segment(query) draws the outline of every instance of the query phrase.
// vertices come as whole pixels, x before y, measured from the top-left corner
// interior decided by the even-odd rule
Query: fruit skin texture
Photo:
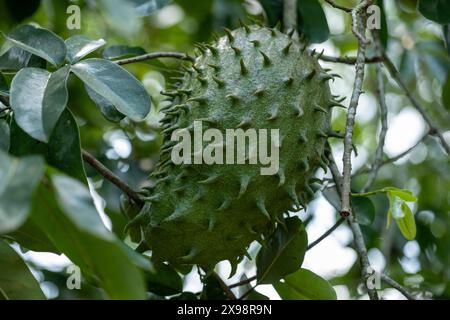
[[[317,59],[288,36],[277,30],[258,26],[246,26],[231,32],[227,30],[227,35],[211,45],[201,45],[193,67],[188,67],[184,76],[176,90],[166,94],[173,97],[173,105],[164,108],[165,117],[162,121],[165,142],[161,151],[161,160],[152,176],[156,183],[139,218],[134,221],[142,226],[146,243],[152,250],[152,257],[157,260],[168,261],[174,264],[196,264],[210,267],[223,260],[229,260],[234,267],[246,254],[246,247],[252,242],[267,237],[277,222],[282,222],[283,214],[290,209],[302,206],[311,194],[311,179],[318,166],[325,166],[323,152],[330,124],[331,108],[338,103],[332,99],[327,81],[332,78],[318,64]],[[193,137],[192,122],[202,119],[204,129],[217,128],[225,135],[225,129],[280,129],[279,168],[278,174],[270,176],[260,175],[260,168],[268,166],[244,164],[176,165],[171,162],[171,150],[175,143],[171,141],[172,131],[188,127]]]

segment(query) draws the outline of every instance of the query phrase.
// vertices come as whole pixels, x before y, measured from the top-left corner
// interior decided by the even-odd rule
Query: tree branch
[[[407,289],[402,286],[394,280],[385,274],[383,273],[381,273],[381,279],[392,287],[396,289],[401,293],[409,300],[416,300],[416,298],[410,293],[409,293]]]
[[[372,4],[373,0],[362,0],[356,7],[351,10],[352,20],[352,30],[353,34],[357,37],[359,43],[361,44],[362,43],[366,45],[370,42],[365,38],[365,26],[360,26],[358,25],[359,23],[364,24],[365,22],[365,18],[366,14],[362,12],[368,7],[368,6]]]
[[[321,236],[313,242],[308,245],[307,250],[307,251],[313,248],[314,247],[326,238],[340,226],[346,219],[342,217],[336,222],[336,223]]]
[[[323,55],[319,57],[320,60],[328,62],[339,63],[351,65],[354,65],[356,62],[356,57],[346,57],[348,56],[340,57],[336,57],[324,55]],[[384,61],[382,56],[373,56],[375,57],[365,58],[365,63],[375,63]]]
[[[365,185],[360,192],[365,192],[370,189],[374,182],[378,174],[382,161],[384,146],[387,132],[388,128],[387,119],[388,112],[385,97],[385,87],[383,74],[382,69],[382,62],[376,64],[377,88],[375,95],[379,103],[381,124],[381,130],[379,136],[379,140],[377,148],[375,154],[375,158],[372,167]],[[374,38],[376,54],[378,55],[382,55],[382,46],[378,30],[373,30],[372,33]]]
[[[141,62],[153,59],[164,58],[171,58],[194,62],[194,59],[188,55],[184,53],[172,52],[152,52],[154,53],[150,53],[125,59],[113,61],[114,62],[120,65],[124,65],[134,63]]]
[[[350,199],[351,171],[352,167],[351,161],[352,145],[354,122],[355,123],[356,112],[362,90],[364,75],[366,43],[365,39],[359,39],[359,45],[355,70],[356,70],[354,86],[350,104],[348,109],[346,125],[344,141],[343,166],[343,175],[341,199],[341,214],[344,216],[351,216]],[[365,15],[357,15],[360,20],[359,28],[360,33],[365,33]],[[362,5],[368,5],[371,1],[362,1],[352,12],[359,13],[362,9]]]
[[[401,76],[400,72],[397,69],[393,63],[386,54],[387,53],[383,52],[384,63],[389,72],[391,76],[405,93],[408,98],[414,107],[416,108],[430,128],[430,134],[437,136],[440,141],[442,146],[447,154],[450,155],[450,146],[446,141],[441,131],[434,123],[427,113],[425,109],[419,102],[416,98],[411,91],[409,91]]]
[[[122,180],[111,171],[107,168],[99,161],[85,150],[83,150],[82,155],[83,159],[93,167],[97,171],[104,177],[120,189],[131,199],[138,205],[143,206],[144,202],[139,195],[139,194],[134,191],[127,183]]]
[[[232,288],[228,286],[216,272],[213,273],[214,276],[218,281],[222,289],[229,300],[237,300],[236,296],[234,294],[231,289]]]
[[[371,300],[378,300],[378,295],[375,289],[371,288],[367,286],[369,278],[373,275],[368,270],[373,270],[370,266],[366,247],[362,233],[359,224],[357,223],[356,216],[352,213],[349,217],[348,221],[354,237],[355,249],[358,253],[361,265],[361,273],[363,277],[364,283],[368,291],[369,296]],[[342,177],[337,166],[330,149],[329,149],[327,154],[330,163],[329,167],[335,182],[335,186],[339,194],[342,194]]]
[[[254,277],[251,277],[247,279],[240,281],[229,286],[229,288],[233,288],[241,286],[248,284],[253,281],[256,280],[257,280],[257,276],[252,276]]]
[[[343,11],[347,13],[351,13],[352,11],[352,9],[335,3],[334,1],[330,0],[325,0],[325,2],[326,2],[333,7],[337,9],[343,10]]]

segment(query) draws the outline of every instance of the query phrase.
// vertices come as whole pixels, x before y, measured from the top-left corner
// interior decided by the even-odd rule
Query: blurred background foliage
[[[373,197],[357,205],[369,218],[363,229],[365,239],[375,265],[412,291],[429,298],[450,299],[450,160],[433,137],[422,138],[426,133],[426,126],[400,89],[387,77],[386,90],[390,126],[384,158],[393,157],[417,144],[411,153],[394,163],[383,166],[373,188],[379,189],[388,186],[410,189],[419,199],[413,209],[418,227],[416,240],[407,242],[393,225],[386,229],[387,199],[383,196]],[[6,34],[22,23],[34,22],[53,31],[65,39],[79,33],[94,39],[105,38],[107,47],[90,55],[116,58],[156,51],[192,52],[195,43],[212,41],[214,33],[222,34],[222,27],[237,28],[239,20],[256,19],[274,26],[282,15],[282,6],[278,0],[195,0],[156,0],[136,14],[129,6],[147,2],[138,0],[30,0],[12,1],[0,0],[0,30]],[[450,4],[446,1],[387,0],[377,2],[383,7],[382,39],[389,55],[397,65],[410,90],[414,92],[429,114],[450,138],[450,30]],[[81,145],[135,189],[141,189],[150,183],[147,177],[156,164],[161,141],[158,110],[164,105],[161,93],[171,82],[170,77],[177,76],[178,62],[166,58],[126,66],[143,84],[152,97],[153,107],[145,122],[135,123],[127,119],[114,123],[105,119],[87,94],[81,82],[74,78],[69,81],[69,106],[80,128]],[[351,32],[350,16],[327,5],[325,1],[299,0],[299,29],[316,49],[335,56],[355,56],[357,43]],[[44,233],[40,234],[42,246],[25,236],[38,234],[32,222],[27,222],[20,231],[7,237],[20,243],[28,263],[50,299],[103,298],[105,292],[91,284],[83,283],[82,290],[67,290],[65,270],[45,263],[46,255],[33,256],[33,252],[56,252]],[[359,173],[354,180],[353,190],[360,190],[368,177],[363,171],[372,163],[380,128],[378,107],[374,94],[376,89],[374,65],[367,66],[364,96],[361,101],[354,140],[358,150],[354,168]],[[86,166],[93,192],[99,195],[97,205],[105,212],[114,232],[124,240],[126,219],[120,212],[120,191],[102,178],[97,172]],[[345,289],[340,297],[356,299],[366,296],[360,284],[360,264],[354,257],[352,264],[342,267],[337,261],[335,271],[323,274],[334,285]],[[183,293],[182,273],[171,269],[160,271],[159,276],[147,279],[153,298],[175,294],[180,299],[193,297],[192,293]],[[352,66],[329,63],[322,64],[343,76],[332,84],[333,93],[347,97],[343,104],[348,104],[354,75]],[[65,24],[70,14],[66,11],[72,4],[81,7],[81,30],[69,30]],[[301,215],[308,231],[310,221],[321,221],[320,205],[313,205]],[[213,280],[209,280],[202,295],[209,298],[221,298],[222,292]],[[333,116],[333,129],[343,132],[346,112],[338,110]],[[331,139],[335,156],[339,164],[342,153],[341,140]],[[254,267],[246,261],[241,265],[239,278],[245,270],[249,277],[254,274]],[[330,238],[344,247],[352,248],[351,237]],[[185,288],[193,281],[194,273],[183,279]],[[352,7],[357,1],[343,0],[339,4]],[[344,224],[340,229],[345,236],[349,231]],[[10,81],[13,74],[5,73],[6,81]],[[327,254],[325,242],[320,250]],[[321,232],[325,231],[327,224],[323,222]],[[323,172],[318,172],[318,177],[326,177]],[[251,298],[264,298],[256,293]]]

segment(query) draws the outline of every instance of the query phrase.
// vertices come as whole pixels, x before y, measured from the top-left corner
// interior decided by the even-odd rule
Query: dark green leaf
[[[65,40],[65,42],[67,49],[67,57],[68,61],[72,64],[77,62],[84,57],[89,54],[93,52],[106,44],[106,41],[102,39],[94,40],[90,39],[83,35],[77,35],[69,38]]]
[[[302,222],[299,218],[293,217],[285,220],[287,231],[283,226],[279,225],[276,231],[270,238],[266,247],[261,248],[256,259],[258,283],[267,284],[276,282],[285,276],[294,272],[300,268],[304,258],[308,242],[306,231]]]
[[[84,183],[86,182],[86,177],[82,160],[80,141],[78,126],[73,116],[67,108],[63,112],[51,135],[48,145],[33,139],[28,135],[13,121],[11,125],[11,146],[10,150],[11,154],[18,156],[37,154],[45,156],[47,163],[55,168]]]
[[[44,170],[44,162],[42,158],[38,156],[33,156],[20,159],[12,157],[1,151],[0,152],[0,234],[7,234],[15,230],[23,224],[26,220],[30,210],[32,196],[37,185],[42,177]]]
[[[147,273],[148,292],[149,291],[156,294],[162,296],[169,296],[173,295],[178,294],[183,291],[183,283],[182,279],[178,273],[170,266],[162,263],[154,265],[156,271],[153,273]]]
[[[301,269],[296,272],[286,277],[284,282],[279,282],[273,285],[283,300],[336,300],[337,298],[336,293],[330,283],[307,269]]]
[[[11,46],[4,54],[0,56],[0,70],[5,71],[17,71],[25,67],[38,67],[45,68],[46,64],[45,60],[30,53],[16,46]]]
[[[151,105],[151,99],[144,87],[136,78],[127,71],[118,65],[110,61],[101,59],[89,59],[80,62],[72,66],[72,70],[81,80],[98,94],[102,96],[117,108],[120,112],[124,114],[134,121],[141,121],[148,115]]]
[[[445,24],[450,23],[450,2],[447,0],[419,0],[418,7],[419,11],[427,18],[441,24]]]
[[[450,56],[450,24],[447,24],[443,26],[443,28],[444,38],[447,50],[447,52]]]
[[[278,22],[282,20],[283,10],[283,1],[281,0],[260,0],[261,4],[262,5],[267,16],[269,26],[274,27]]]
[[[14,30],[5,37],[15,45],[23,49],[48,61],[56,66],[62,64],[66,56],[66,47],[64,41],[58,36],[49,30],[34,26],[35,25],[23,25]]]
[[[172,1],[168,0],[128,0],[129,2],[133,4],[137,15],[141,17],[147,16],[154,12],[154,11],[158,10],[167,5]]]
[[[100,95],[98,94],[94,91],[87,85],[85,85],[85,87],[86,91],[91,99],[99,108],[104,117],[109,121],[116,123],[120,122],[125,116],[117,110],[117,108],[107,100]]]
[[[450,111],[450,72],[445,83],[442,90],[442,101],[444,105],[444,107],[448,110],[446,111]]]
[[[85,275],[93,275],[99,279],[100,283],[111,299],[144,299],[146,295],[143,276],[136,266],[141,264],[116,237],[105,228],[95,208],[88,189],[78,181],[62,175],[54,175],[51,182],[56,190],[56,198],[50,186],[41,186],[36,197],[32,215],[33,220],[48,236],[59,250],[65,254],[76,264],[80,267]]]
[[[354,212],[357,217],[358,221],[359,224],[366,225],[368,226],[372,224],[375,218],[375,208],[371,200],[367,197],[352,197],[352,203]]]
[[[46,298],[41,289],[38,282],[36,281],[28,267],[19,255],[4,241],[0,240],[0,300],[45,300]]]
[[[386,15],[384,5],[384,1],[382,0],[378,0],[377,3],[381,11],[381,26],[380,24],[381,29],[379,30],[381,43],[383,47],[383,48],[387,48],[389,35],[388,24],[387,26]]]
[[[203,290],[201,296],[202,301],[203,300],[224,300],[228,299],[222,288],[219,281],[214,275],[210,275],[210,276],[203,280],[203,285],[204,283]]]
[[[51,252],[56,254],[60,254],[46,234],[29,218],[20,228],[13,232],[7,235],[7,237],[18,243],[23,247],[30,250],[40,252]]]
[[[316,0],[303,0],[298,2],[298,10],[299,26],[298,28],[300,33],[305,35],[311,43],[319,43],[323,42],[327,40],[329,36],[329,29],[326,17],[322,8],[321,4]]]
[[[127,57],[134,56],[142,55],[147,53],[143,48],[139,47],[135,47],[124,45],[111,45],[113,46],[109,46],[103,50],[102,54],[103,58],[108,59],[115,59]]]
[[[10,129],[9,125],[5,119],[0,119],[0,151],[2,150],[8,152],[10,147]]]
[[[69,73],[69,67],[64,67],[52,73],[42,69],[34,68],[27,68],[20,70],[14,78],[11,85],[11,106],[14,111],[15,119],[20,127],[31,136],[40,141],[47,142],[52,132],[55,125],[66,106],[68,98],[68,94],[66,84]]]
[[[268,297],[260,293],[255,290],[254,290],[247,296],[246,300],[264,301],[266,301],[271,300]]]

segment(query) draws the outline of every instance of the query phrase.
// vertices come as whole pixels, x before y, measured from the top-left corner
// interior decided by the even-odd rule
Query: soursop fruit
[[[268,235],[275,225],[283,222],[283,214],[290,210],[301,208],[311,194],[311,180],[316,169],[325,166],[323,152],[330,125],[331,108],[339,104],[332,97],[327,81],[334,77],[323,70],[317,61],[317,57],[280,30],[257,26],[245,26],[234,31],[226,30],[226,35],[212,44],[198,45],[198,53],[193,64],[186,68],[180,83],[175,91],[164,93],[173,98],[173,103],[164,109],[165,116],[162,121],[165,142],[161,151],[161,160],[152,176],[156,183],[141,213],[132,223],[140,225],[154,259],[179,264],[193,264],[213,266],[219,261],[228,260],[235,266],[247,253],[246,249],[250,243]],[[172,133],[178,129],[193,130],[193,123],[200,120],[206,128],[214,128],[225,134],[226,129],[279,129],[279,169],[276,175],[261,175],[259,164],[191,164],[175,165],[170,158],[175,143],[171,139]]]

